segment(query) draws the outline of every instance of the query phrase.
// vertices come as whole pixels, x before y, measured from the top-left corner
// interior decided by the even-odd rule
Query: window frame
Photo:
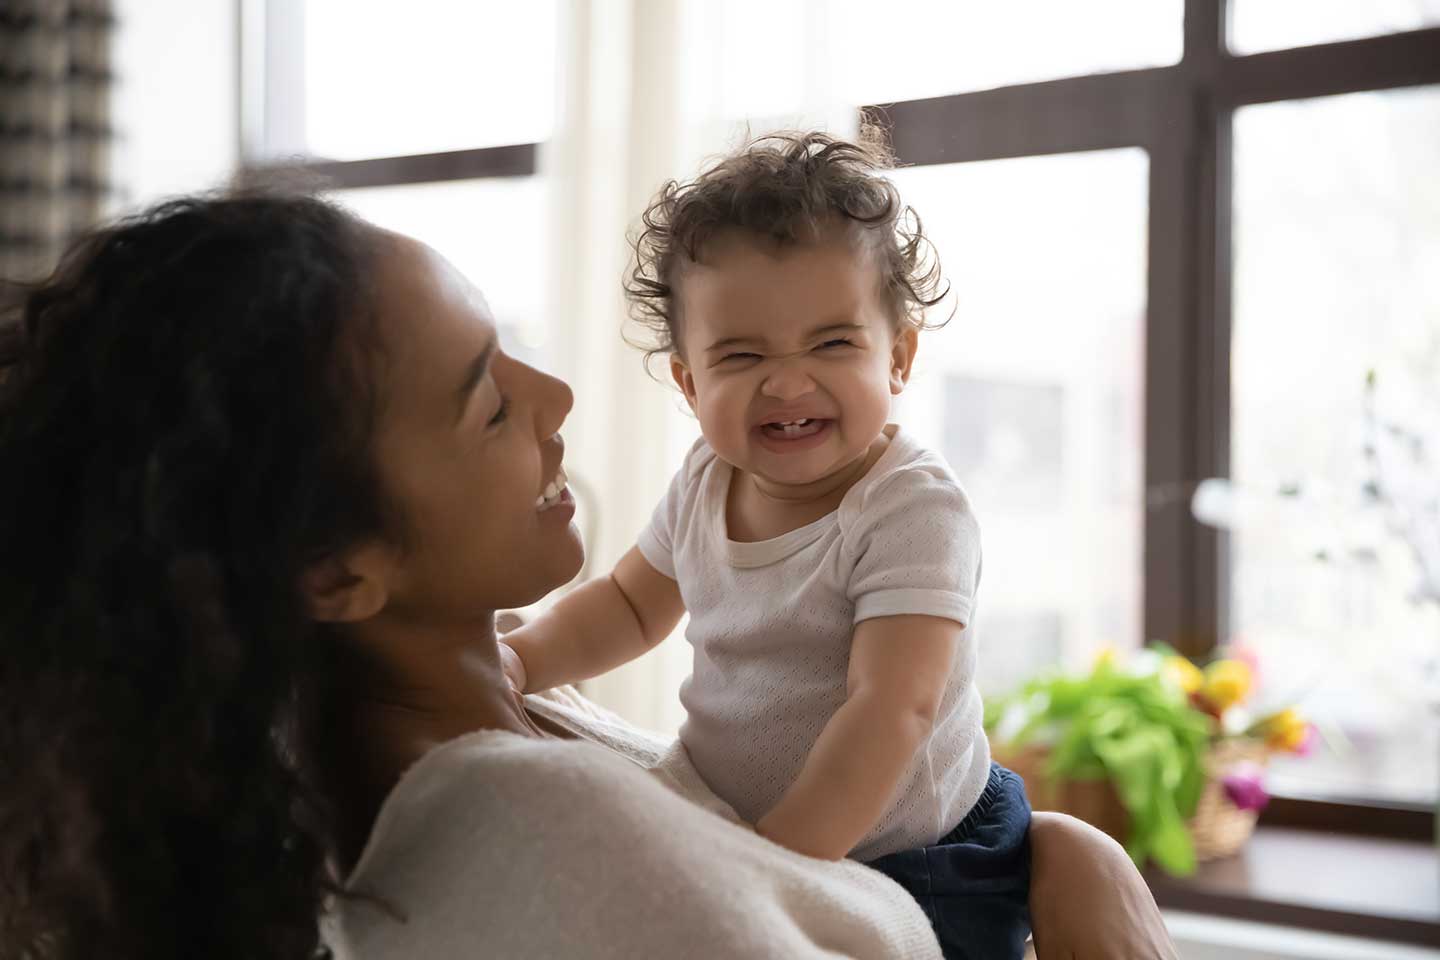
[[[1229,613],[1229,542],[1225,532],[1200,525],[1188,510],[1191,495],[1200,479],[1230,475],[1233,129],[1234,110],[1247,105],[1440,83],[1440,27],[1239,56],[1230,53],[1226,43],[1229,0],[1185,0],[1183,57],[1175,65],[1054,80],[866,107],[887,124],[899,162],[910,167],[1139,146],[1149,154],[1145,395],[1144,637],[1164,641],[1190,656],[1206,656],[1226,632]],[[1321,797],[1279,797],[1267,811],[1263,822],[1430,840],[1437,836],[1433,807]]]

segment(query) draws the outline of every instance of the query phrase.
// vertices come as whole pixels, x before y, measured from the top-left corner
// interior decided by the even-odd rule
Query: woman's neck
[[[399,620],[382,613],[374,619],[347,627],[345,647],[352,653],[344,681],[354,705],[371,711],[381,722],[377,734],[429,741],[421,751],[476,730],[503,730],[527,736],[542,735],[527,715],[522,698],[510,688],[500,664],[493,613],[467,621],[438,624]]]
[[[500,664],[493,615],[446,628],[396,622],[382,614],[372,620],[342,627],[336,646],[339,658],[334,679],[326,763],[331,772],[335,796],[341,801],[339,832],[345,871],[357,860],[385,799],[407,769],[428,752],[446,742],[479,730],[498,730],[535,738],[546,735],[525,710],[524,699],[509,687]]]

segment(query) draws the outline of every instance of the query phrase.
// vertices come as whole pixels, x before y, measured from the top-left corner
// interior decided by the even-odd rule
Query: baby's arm
[[[535,692],[597,676],[642,655],[670,634],[685,611],[677,583],[654,569],[637,548],[630,548],[610,575],[592,580],[570,591],[534,621],[506,634],[502,641],[511,647],[523,663],[525,679],[522,692]]]
[[[964,626],[950,619],[920,615],[896,615],[864,620],[856,627],[852,642],[845,704],[832,716],[815,743],[797,779],[776,804],[757,824],[757,831],[777,843],[811,856],[829,859],[843,858],[874,826],[891,803],[915,752],[932,732]]]

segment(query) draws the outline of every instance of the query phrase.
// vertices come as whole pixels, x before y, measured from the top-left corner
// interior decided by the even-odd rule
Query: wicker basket
[[[1241,850],[1255,828],[1257,812],[1237,809],[1227,797],[1221,782],[1224,775],[1237,764],[1247,762],[1264,765],[1269,754],[1262,743],[1227,741],[1213,747],[1206,759],[1208,777],[1195,814],[1188,824],[1198,861],[1206,861],[1232,856]],[[1051,781],[1043,772],[1049,748],[1032,746],[1007,751],[996,745],[996,760],[1022,776],[1033,809],[1062,812],[1087,821],[1124,844],[1128,834],[1129,816],[1109,781]]]
[[[1236,855],[1254,832],[1259,811],[1238,809],[1228,798],[1222,784],[1223,776],[1240,763],[1250,763],[1264,767],[1268,759],[1268,750],[1261,742],[1232,740],[1213,745],[1206,759],[1208,779],[1200,798],[1195,815],[1188,823],[1198,860],[1205,861]]]

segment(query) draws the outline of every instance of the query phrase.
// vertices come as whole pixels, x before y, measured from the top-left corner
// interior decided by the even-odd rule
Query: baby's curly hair
[[[630,342],[647,351],[647,359],[677,349],[679,338],[677,293],[679,269],[686,263],[699,262],[709,241],[725,230],[739,230],[781,245],[815,242],[832,223],[856,230],[878,260],[886,305],[895,324],[927,329],[948,322],[926,323],[925,311],[945,299],[950,287],[942,278],[939,261],[916,212],[903,202],[896,187],[883,173],[896,165],[882,129],[867,121],[855,143],[818,132],[778,132],[752,139],[737,151],[717,160],[690,182],[667,181],[643,214],[640,229],[631,237],[633,259],[624,284],[632,319],[643,331]]]

